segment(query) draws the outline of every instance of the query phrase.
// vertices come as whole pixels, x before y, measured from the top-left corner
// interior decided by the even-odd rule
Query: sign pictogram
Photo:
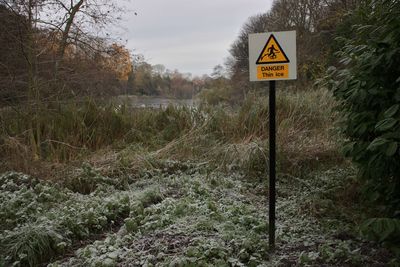
[[[273,34],[271,34],[266,44],[258,58],[256,64],[265,64],[284,63],[288,63],[290,62],[284,51],[276,39]]]

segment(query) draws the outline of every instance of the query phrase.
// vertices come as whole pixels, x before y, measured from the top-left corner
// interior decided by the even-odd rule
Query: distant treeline
[[[331,54],[338,44],[334,38],[339,28],[344,27],[347,14],[356,8],[358,0],[274,0],[271,10],[251,17],[244,25],[239,35],[229,49],[230,55],[224,64],[216,66],[211,76],[194,77],[190,74],[183,74],[176,70],[166,70],[163,65],[152,65],[146,62],[142,56],[134,55],[122,44],[114,39],[105,30],[109,24],[117,21],[122,8],[114,3],[108,3],[98,0],[91,1],[83,0],[68,1],[64,0],[43,1],[25,0],[0,0],[0,106],[24,100],[40,99],[49,101],[79,96],[104,96],[124,94],[159,95],[180,98],[190,98],[199,93],[207,102],[214,103],[225,101],[232,103],[242,102],[249,92],[257,91],[263,85],[248,82],[248,34],[258,32],[292,30],[297,30],[298,60],[299,80],[291,85],[301,88],[306,88],[325,72],[327,66],[335,64],[335,57]]]
[[[344,33],[350,34],[351,15],[361,3],[368,4],[363,0],[274,0],[271,9],[266,12],[260,11],[260,13],[249,18],[247,22],[243,25],[239,35],[228,49],[230,54],[223,64],[215,66],[211,76],[205,75],[201,77],[191,78],[191,74],[182,74],[177,71],[168,71],[161,65],[152,66],[139,57],[133,61],[133,67],[128,79],[128,93],[152,95],[169,95],[181,98],[186,98],[198,93],[205,102],[212,104],[223,102],[233,104],[242,103],[248,94],[265,93],[264,83],[249,83],[248,38],[249,33],[255,33],[277,31],[295,30],[297,34],[297,45],[298,79],[293,82],[288,82],[287,85],[303,90],[310,88],[316,80],[324,75],[328,67],[339,64],[334,54],[342,43],[335,38]]]
[[[177,70],[172,71],[165,68],[165,66],[160,64],[152,65],[145,61],[142,55],[135,55],[133,58],[132,70],[128,75],[128,79],[126,87],[126,94],[145,95],[153,95],[171,97],[185,99],[191,98],[198,94],[202,90],[212,86],[218,77],[213,74],[212,76],[204,75],[201,77],[193,77],[191,73],[181,73]]]

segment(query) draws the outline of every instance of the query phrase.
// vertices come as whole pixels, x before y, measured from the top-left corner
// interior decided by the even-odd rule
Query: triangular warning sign
[[[257,60],[256,64],[269,64],[284,63],[288,63],[290,62],[288,58],[273,34],[271,34],[266,44]]]

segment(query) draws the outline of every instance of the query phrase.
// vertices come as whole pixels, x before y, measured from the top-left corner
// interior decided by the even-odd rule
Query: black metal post
[[[275,249],[275,223],[276,217],[275,218],[276,195],[276,120],[276,93],[275,89],[276,85],[276,81],[270,81],[269,84],[269,156],[269,218],[269,245],[271,250]]]

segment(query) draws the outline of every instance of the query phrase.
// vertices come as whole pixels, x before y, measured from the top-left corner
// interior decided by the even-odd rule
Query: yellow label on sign
[[[257,64],[268,64],[285,63],[289,63],[289,60],[285,53],[276,39],[273,34],[271,34],[256,63]]]
[[[276,78],[288,78],[289,76],[289,65],[287,64],[279,64],[275,65],[258,65],[257,68],[257,79],[261,80],[265,79],[272,80]]]

